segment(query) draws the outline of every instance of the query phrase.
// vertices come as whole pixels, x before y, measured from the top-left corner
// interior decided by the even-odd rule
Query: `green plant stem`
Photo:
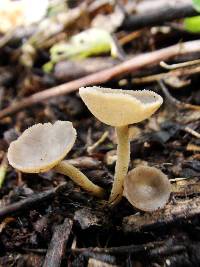
[[[109,201],[112,205],[116,204],[121,200],[123,192],[123,187],[124,179],[128,171],[128,169],[130,158],[130,146],[128,130],[128,126],[124,126],[122,127],[116,127],[116,131],[118,140],[117,153],[117,160],[115,168],[115,173],[113,185],[111,192]]]
[[[75,167],[67,162],[67,161],[64,160],[62,161],[53,169],[57,172],[65,175],[69,177],[77,184],[89,193],[97,197],[101,198],[103,197],[105,192],[104,192],[103,188],[100,187],[96,185],[87,178],[86,175],[85,175]]]

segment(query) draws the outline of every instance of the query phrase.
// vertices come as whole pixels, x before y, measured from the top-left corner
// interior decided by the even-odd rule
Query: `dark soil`
[[[166,213],[159,211],[149,215],[134,209],[125,198],[114,208],[107,207],[106,202],[92,197],[82,190],[67,177],[52,172],[40,174],[21,174],[8,165],[6,175],[0,191],[0,266],[26,266],[30,267],[43,266],[139,266],[200,266],[200,200],[200,141],[199,137],[200,129],[200,111],[189,108],[185,109],[184,103],[195,105],[200,105],[200,77],[198,73],[183,78],[191,80],[189,84],[178,89],[172,87],[165,83],[168,92],[176,99],[180,101],[180,106],[167,97],[157,82],[153,82],[139,85],[132,83],[132,79],[163,72],[162,68],[157,65],[137,73],[129,74],[102,85],[106,87],[129,89],[150,89],[162,95],[164,99],[164,105],[153,117],[139,124],[131,126],[136,134],[131,144],[131,161],[129,170],[140,164],[148,164],[159,168],[172,179],[173,188],[169,203],[166,208]],[[67,159],[74,159],[77,165],[91,180],[105,189],[108,197],[112,186],[115,163],[114,157],[116,148],[116,135],[114,129],[101,123],[91,115],[77,93],[58,97],[26,109],[0,120],[0,158],[5,160],[5,156],[10,142],[14,140],[28,127],[36,123],[51,122],[58,120],[67,120],[72,121],[78,133],[77,140]],[[63,81],[62,77],[58,79],[54,74],[45,74],[42,70],[42,65],[48,60],[48,52],[44,49],[37,51],[38,57],[32,68],[28,69],[22,66],[17,59],[17,53],[21,44],[15,40],[0,48],[0,101],[1,108],[8,106],[15,100],[56,85]],[[199,35],[190,34],[173,28],[173,23],[168,25],[170,32],[153,34],[150,27],[142,29],[139,37],[123,47],[125,54],[130,56],[148,51],[154,50],[184,41],[198,39]],[[177,63],[199,58],[199,53],[174,58],[167,63]],[[102,143],[89,154],[88,147],[95,143],[108,130],[108,135]],[[116,32],[117,36],[129,34],[121,29]],[[185,178],[182,182],[174,178]]]

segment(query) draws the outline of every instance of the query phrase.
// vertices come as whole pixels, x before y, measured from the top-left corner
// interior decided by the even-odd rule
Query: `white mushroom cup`
[[[169,180],[167,176],[163,172],[158,169],[154,167],[144,166],[139,166],[129,172],[125,178],[124,185],[124,190],[123,194],[132,205],[136,208],[140,210],[150,212],[163,208],[169,199],[171,191],[171,185]]]
[[[54,124],[48,123],[41,124],[41,123],[33,125],[33,126],[25,130],[21,136],[17,140],[12,142],[9,147],[7,156],[9,162],[11,166],[20,171],[26,173],[37,173],[44,172],[48,171],[52,169],[57,172],[66,175],[71,178],[74,182],[87,191],[91,194],[98,197],[103,197],[105,191],[100,187],[91,182],[84,174],[75,167],[67,162],[66,160],[63,160],[72,148],[75,142],[77,136],[76,131],[71,122],[67,121],[56,121]]]
[[[117,204],[120,200],[122,196],[124,179],[127,173],[130,159],[130,146],[128,130],[128,125],[140,122],[148,118],[160,107],[163,102],[162,97],[154,92],[147,90],[134,91],[132,90],[125,90],[105,88],[95,86],[93,87],[80,87],[79,92],[80,96],[92,114],[102,122],[108,125],[115,127],[117,135],[118,140],[117,155],[117,160],[115,169],[115,173],[113,185],[111,192],[109,201],[112,205]]]

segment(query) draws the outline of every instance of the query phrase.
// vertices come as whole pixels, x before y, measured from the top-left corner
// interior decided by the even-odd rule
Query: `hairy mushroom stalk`
[[[16,169],[26,173],[37,173],[44,172],[48,171],[52,169],[59,173],[66,175],[72,179],[76,183],[91,194],[98,197],[103,197],[105,191],[100,187],[91,182],[83,173],[63,159],[68,153],[72,148],[75,142],[76,138],[76,131],[73,127],[72,123],[68,121],[57,121],[53,124],[49,123],[37,124],[25,130],[21,136],[17,140],[12,142],[9,147],[7,156],[10,164],[12,166]]]
[[[167,176],[163,172],[158,169],[154,167],[144,166],[138,166],[127,174],[124,183],[124,190],[123,194],[132,205],[137,208],[141,210],[151,212],[160,208],[163,208],[167,202],[170,196],[171,190],[171,185]]]
[[[93,86],[95,87],[80,87],[79,92],[80,96],[91,112],[97,118],[104,123],[115,127],[116,129],[118,140],[117,156],[117,160],[113,185],[110,196],[109,203],[115,204],[119,202],[122,196],[124,179],[127,173],[129,164],[130,156],[130,146],[128,138],[128,125],[135,123],[140,122],[148,118],[159,108],[163,101],[161,96],[151,91],[147,90],[141,90],[139,91],[104,88]]]

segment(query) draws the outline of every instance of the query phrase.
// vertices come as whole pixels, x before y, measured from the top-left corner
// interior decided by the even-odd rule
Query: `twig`
[[[55,188],[51,189],[41,193],[35,194],[22,200],[4,207],[0,209],[0,219],[1,219],[6,216],[11,215],[13,216],[14,214],[25,211],[26,209],[26,211],[30,209],[37,204],[38,204],[48,199],[52,198],[59,192],[66,187],[66,183],[60,185]]]
[[[93,145],[89,146],[88,146],[87,150],[88,154],[90,154],[101,144],[105,141],[109,134],[108,130],[107,132],[106,130],[103,134]]]
[[[162,61],[160,62],[160,66],[161,66],[166,69],[169,70],[171,70],[179,68],[186,67],[198,64],[200,63],[200,59],[195,59],[197,60],[193,60],[179,63],[173,64],[167,64],[166,62]]]
[[[140,31],[134,31],[132,32],[127,34],[119,39],[119,44],[123,46],[124,45],[132,41],[141,36],[142,32]]]
[[[184,128],[184,130],[197,138],[200,138],[200,133],[191,128],[187,126]]]
[[[132,79],[132,83],[139,84],[144,83],[148,83],[160,80],[163,80],[169,77],[178,77],[182,76],[195,74],[200,72],[200,66],[194,66],[196,67],[185,68],[172,70],[168,72],[151,75]]]
[[[196,105],[194,105],[182,102],[173,97],[169,92],[167,88],[164,84],[162,80],[161,80],[157,82],[159,83],[157,84],[159,84],[161,89],[163,93],[167,99],[169,103],[170,103],[178,108],[187,109],[200,110],[200,106]]]
[[[116,66],[84,77],[61,85],[54,87],[32,95],[29,97],[23,99],[0,111],[0,119],[4,117],[12,114],[17,112],[22,109],[26,108],[48,99],[54,97],[66,94],[72,92],[76,90],[82,86],[87,86],[91,85],[104,83],[118,76],[132,72],[136,71],[146,66],[154,64],[167,59],[171,57],[176,56],[182,54],[190,53],[200,51],[200,40],[194,40],[196,41],[191,41],[180,44],[178,44],[162,49],[156,51],[143,54],[139,55]]]
[[[48,249],[43,249],[37,248],[39,249],[35,248],[36,249],[32,248],[28,248],[24,247],[26,248],[21,248],[22,251],[35,253],[36,254],[46,254],[47,250]]]
[[[149,251],[148,255],[150,259],[158,258],[158,256],[161,257],[165,257],[171,255],[177,254],[181,252],[183,252],[187,250],[186,246],[185,246],[181,244],[179,245],[171,245],[173,246],[164,245],[160,247],[158,247]]]
[[[138,14],[134,15],[131,15],[127,16],[122,26],[124,28],[130,30],[137,30],[142,28],[146,26],[150,27],[148,26],[160,25],[165,22],[187,17],[198,15],[198,12],[193,8],[192,1],[162,1],[158,0],[160,1],[154,1],[157,2],[157,7],[155,3],[154,2],[152,6],[152,1],[147,2],[146,6],[146,10],[142,10],[142,12]],[[137,8],[136,6],[136,11],[143,8],[138,6]],[[164,4],[160,3],[163,2]]]
[[[70,235],[73,223],[70,219],[66,218],[63,224],[56,227],[47,252],[44,263],[43,262],[43,267],[59,267],[63,256],[65,252],[65,247]]]
[[[133,245],[117,247],[105,248],[87,248],[73,249],[72,252],[75,253],[82,253],[82,255],[93,253],[98,254],[96,255],[103,253],[117,255],[130,254],[134,255],[138,257],[139,255],[144,256],[147,258],[153,259],[158,257],[161,256],[166,256],[176,254],[187,250],[186,246],[183,244],[172,244],[175,243],[173,239],[168,239],[170,240],[153,242],[149,243],[140,245]]]
[[[179,108],[183,107],[181,102],[172,96],[169,92],[167,88],[164,84],[162,80],[161,80],[157,82],[159,83],[157,84],[159,84],[161,89],[163,93],[167,99],[168,102],[173,105]]]
[[[151,249],[161,245],[163,244],[163,241],[159,242],[158,240],[158,242],[150,243],[142,245],[133,245],[116,247],[104,248],[95,247],[83,248],[76,248],[71,250],[71,252],[76,253],[82,253],[88,251],[95,253],[99,253],[116,254],[124,254],[128,253],[129,254],[142,252],[148,250],[146,249]]]

